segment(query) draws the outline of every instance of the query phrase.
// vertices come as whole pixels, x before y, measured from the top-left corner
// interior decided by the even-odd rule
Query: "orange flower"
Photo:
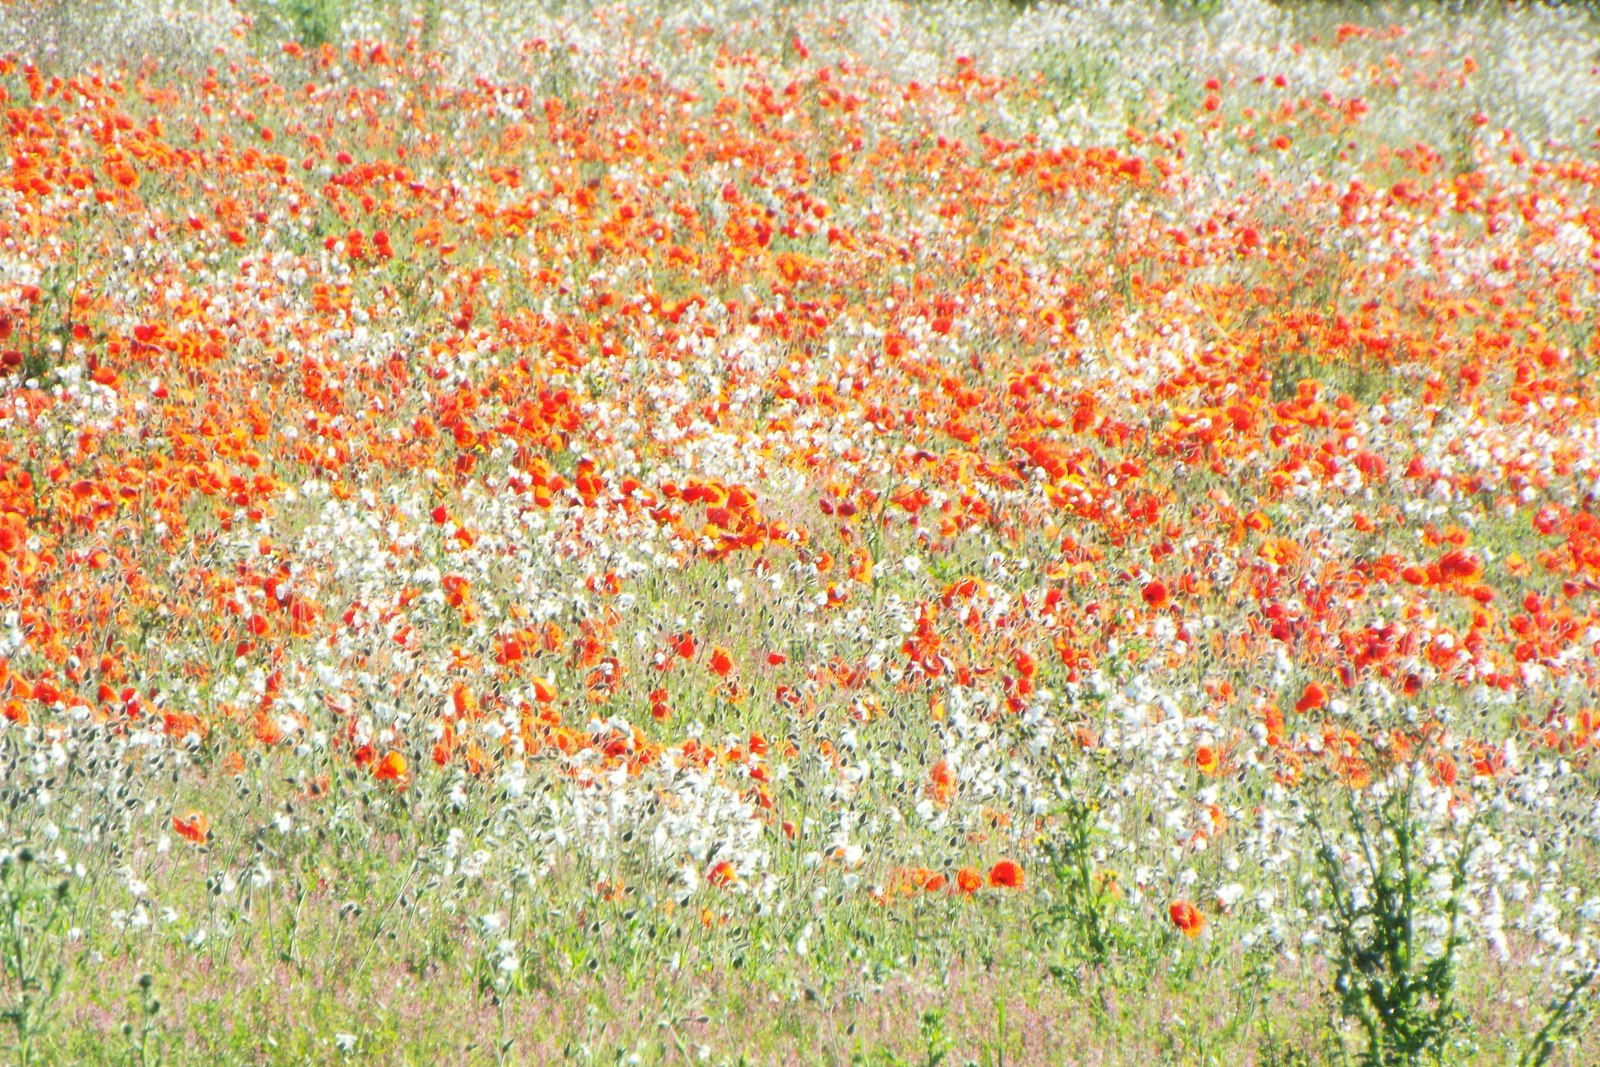
[[[1201,773],[1210,776],[1216,776],[1221,772],[1222,762],[1220,754],[1216,748],[1210,745],[1201,745],[1196,749],[1195,762]]]
[[[209,838],[210,820],[206,815],[198,811],[190,810],[180,817],[175,815],[172,820],[172,825],[175,832],[185,839],[197,845],[204,845]]]
[[[978,871],[969,867],[963,867],[956,874],[956,885],[959,891],[964,894],[974,893],[982,884],[982,877]]]
[[[1017,889],[1023,888],[1024,874],[1022,867],[1012,859],[1001,859],[991,868],[988,875],[988,881],[990,886]]]
[[[737,874],[735,869],[729,861],[721,861],[712,867],[707,876],[707,881],[710,885],[718,887],[726,887],[737,880]]]
[[[404,756],[398,752],[391,750],[379,761],[374,770],[374,777],[381,781],[393,781],[399,783],[406,782],[408,775],[408,765]]]
[[[1173,903],[1169,909],[1169,917],[1175,926],[1191,939],[1199,937],[1205,927],[1205,917],[1190,903],[1182,899]]]
[[[1152,608],[1158,610],[1166,605],[1170,601],[1169,592],[1165,584],[1159,580],[1152,580],[1143,587],[1142,596],[1146,604]]]
[[[1457,779],[1457,767],[1453,759],[1447,756],[1442,756],[1435,762],[1437,782],[1447,786],[1454,785]]]
[[[722,646],[715,646],[711,653],[709,665],[711,670],[718,675],[725,677],[733,670],[733,660],[730,652]]]

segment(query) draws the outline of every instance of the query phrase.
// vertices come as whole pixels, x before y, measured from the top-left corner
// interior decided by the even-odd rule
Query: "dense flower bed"
[[[1594,376],[1600,236],[1592,33],[1553,11],[1473,23],[1422,14],[1341,25],[1242,3],[1201,24],[1157,9],[928,8],[869,3],[728,11],[621,5],[558,13],[351,11],[330,42],[301,41],[273,7],[204,13],[181,34],[158,12],[125,17],[165,54],[95,54],[40,12],[5,14],[14,52],[0,64],[8,168],[0,187],[0,744],[7,839],[83,890],[72,938],[88,954],[145,960],[304,951],[260,929],[307,899],[327,902],[326,938],[369,967],[372,944],[453,941],[498,1004],[567,969],[785,967],[872,982],[1008,944],[1003,965],[1038,974],[1064,956],[1056,926],[1029,922],[1072,894],[1056,844],[1068,802],[1086,804],[1087,876],[1122,959],[1225,970],[1247,957],[1270,971],[1338,957],[1341,897],[1317,865],[1331,857],[1361,877],[1364,818],[1403,793],[1422,850],[1415,953],[1509,974],[1536,1008],[1595,968],[1600,713],[1600,425]],[[944,945],[871,936],[872,924],[945,926]],[[553,945],[549,915],[593,936]]]

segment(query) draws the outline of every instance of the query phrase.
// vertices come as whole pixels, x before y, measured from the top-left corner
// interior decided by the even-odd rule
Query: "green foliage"
[[[1226,4],[1226,0],[1162,0],[1162,5],[1168,12],[1180,17],[1188,17],[1203,20],[1209,19],[1221,12]]]
[[[1283,1041],[1268,1041],[1262,1049],[1260,1063],[1265,1067],[1314,1067],[1315,1061],[1310,1054]]]
[[[1083,44],[1052,44],[1042,49],[1039,61],[1039,75],[1050,89],[1064,98],[1082,103],[1087,109],[1094,110],[1104,103],[1117,69],[1114,59],[1104,52]]]
[[[920,1026],[921,1034],[925,1047],[922,1067],[938,1067],[946,1061],[953,1043],[944,1032],[943,1012],[930,1010],[923,1013]]]
[[[1595,964],[1571,979],[1565,991],[1550,1001],[1546,1008],[1545,1020],[1539,1031],[1534,1034],[1519,1061],[1519,1067],[1542,1067],[1550,1062],[1559,1044],[1575,1037],[1584,1031],[1584,1024],[1595,1011],[1594,997],[1587,994],[1590,987],[1600,975],[1600,964]]]
[[[1052,830],[1040,843],[1047,862],[1046,885],[1033,924],[1043,940],[1057,947],[1062,957],[1048,968],[1055,977],[1077,983],[1086,973],[1103,974],[1114,964],[1130,962],[1131,933],[1114,920],[1118,884],[1112,871],[1100,867],[1095,858],[1105,845],[1099,823],[1099,798],[1086,799],[1075,785],[1068,781],[1058,756],[1057,792],[1059,799]]]
[[[1077,798],[1069,798],[1062,807],[1058,830],[1044,845],[1054,890],[1053,899],[1041,909],[1039,919],[1045,927],[1057,932],[1070,960],[1084,966],[1098,969],[1110,962],[1117,943],[1110,918],[1112,881],[1105,872],[1097,871],[1093,861],[1096,813],[1096,806]]]
[[[342,0],[287,0],[285,12],[296,40],[303,46],[309,48],[318,48],[325,44],[337,44],[343,13]]]
[[[157,1020],[162,1008],[160,1000],[153,994],[154,980],[150,974],[142,974],[137,981],[138,1023],[130,1021],[123,1024],[123,1033],[128,1042],[127,1063],[132,1067],[150,1067],[164,1062],[161,1024]]]
[[[1454,858],[1443,864],[1428,862],[1423,854],[1429,833],[1416,812],[1416,776],[1408,774],[1405,785],[1376,798],[1347,789],[1344,804],[1356,845],[1355,863],[1348,865],[1315,817],[1311,820],[1318,838],[1318,869],[1329,898],[1329,914],[1335,937],[1332,954],[1336,972],[1334,996],[1341,1015],[1359,1024],[1367,1042],[1361,1061],[1371,1067],[1403,1067],[1440,1062],[1466,1034],[1468,1021],[1456,1003],[1457,951],[1467,942],[1460,921],[1467,890],[1467,870],[1477,824],[1476,817],[1461,831]],[[1426,923],[1442,920],[1445,930],[1429,949]],[[1447,888],[1434,883],[1435,873],[1448,878]]]
[[[42,872],[31,849],[24,847],[13,856],[0,857],[0,975],[4,978],[0,996],[0,1018],[10,1025],[14,1034],[16,1063],[21,1067],[36,1062],[39,1041],[49,1025],[66,970],[65,936],[72,892],[70,879],[49,880]]]
[[[919,1020],[920,1055],[914,1060],[899,1056],[885,1049],[879,1049],[868,1055],[857,1053],[853,1058],[853,1063],[881,1065],[885,1067],[944,1067],[948,1062],[954,1043],[945,1031],[943,1011],[929,1009],[921,1013]]]
[[[21,360],[15,371],[18,382],[36,381],[43,388],[47,374],[58,365],[66,348],[73,340],[75,325],[74,315],[78,294],[84,277],[84,258],[80,243],[75,241],[72,253],[53,264],[42,273],[39,284],[39,294],[33,305],[32,312],[19,337]]]

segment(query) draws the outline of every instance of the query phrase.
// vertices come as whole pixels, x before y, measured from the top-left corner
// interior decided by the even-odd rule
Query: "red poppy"
[[[1439,569],[1442,576],[1448,579],[1466,581],[1471,581],[1481,576],[1483,572],[1483,562],[1465,550],[1455,549],[1444,554],[1439,561]]]
[[[667,692],[664,688],[656,688],[649,693],[651,716],[658,721],[666,721],[671,715]]]
[[[210,820],[206,815],[198,811],[190,810],[180,817],[175,815],[172,820],[173,829],[183,838],[197,845],[205,844],[209,838]]]
[[[1205,925],[1205,918],[1192,904],[1184,900],[1173,902],[1168,911],[1172,923],[1188,937],[1192,939],[1199,937]]]
[[[993,865],[988,874],[988,881],[990,886],[1017,889],[1023,888],[1024,874],[1022,867],[1015,861],[1010,859],[1002,859]]]
[[[1319,683],[1311,682],[1305,689],[1302,696],[1295,706],[1295,710],[1302,713],[1322,708],[1327,704],[1328,696],[1326,691]]]

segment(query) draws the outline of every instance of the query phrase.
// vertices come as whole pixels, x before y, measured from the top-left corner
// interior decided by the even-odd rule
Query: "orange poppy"
[[[197,845],[204,845],[209,838],[210,820],[205,814],[195,810],[191,810],[180,816],[173,816],[172,821],[173,830],[183,838]]]
[[[408,762],[401,753],[391,750],[378,762],[374,769],[374,776],[377,780],[404,783],[408,777]]]
[[[1192,939],[1199,937],[1203,930],[1206,921],[1202,913],[1186,900],[1179,900],[1170,905],[1169,916],[1173,924],[1188,937]]]

